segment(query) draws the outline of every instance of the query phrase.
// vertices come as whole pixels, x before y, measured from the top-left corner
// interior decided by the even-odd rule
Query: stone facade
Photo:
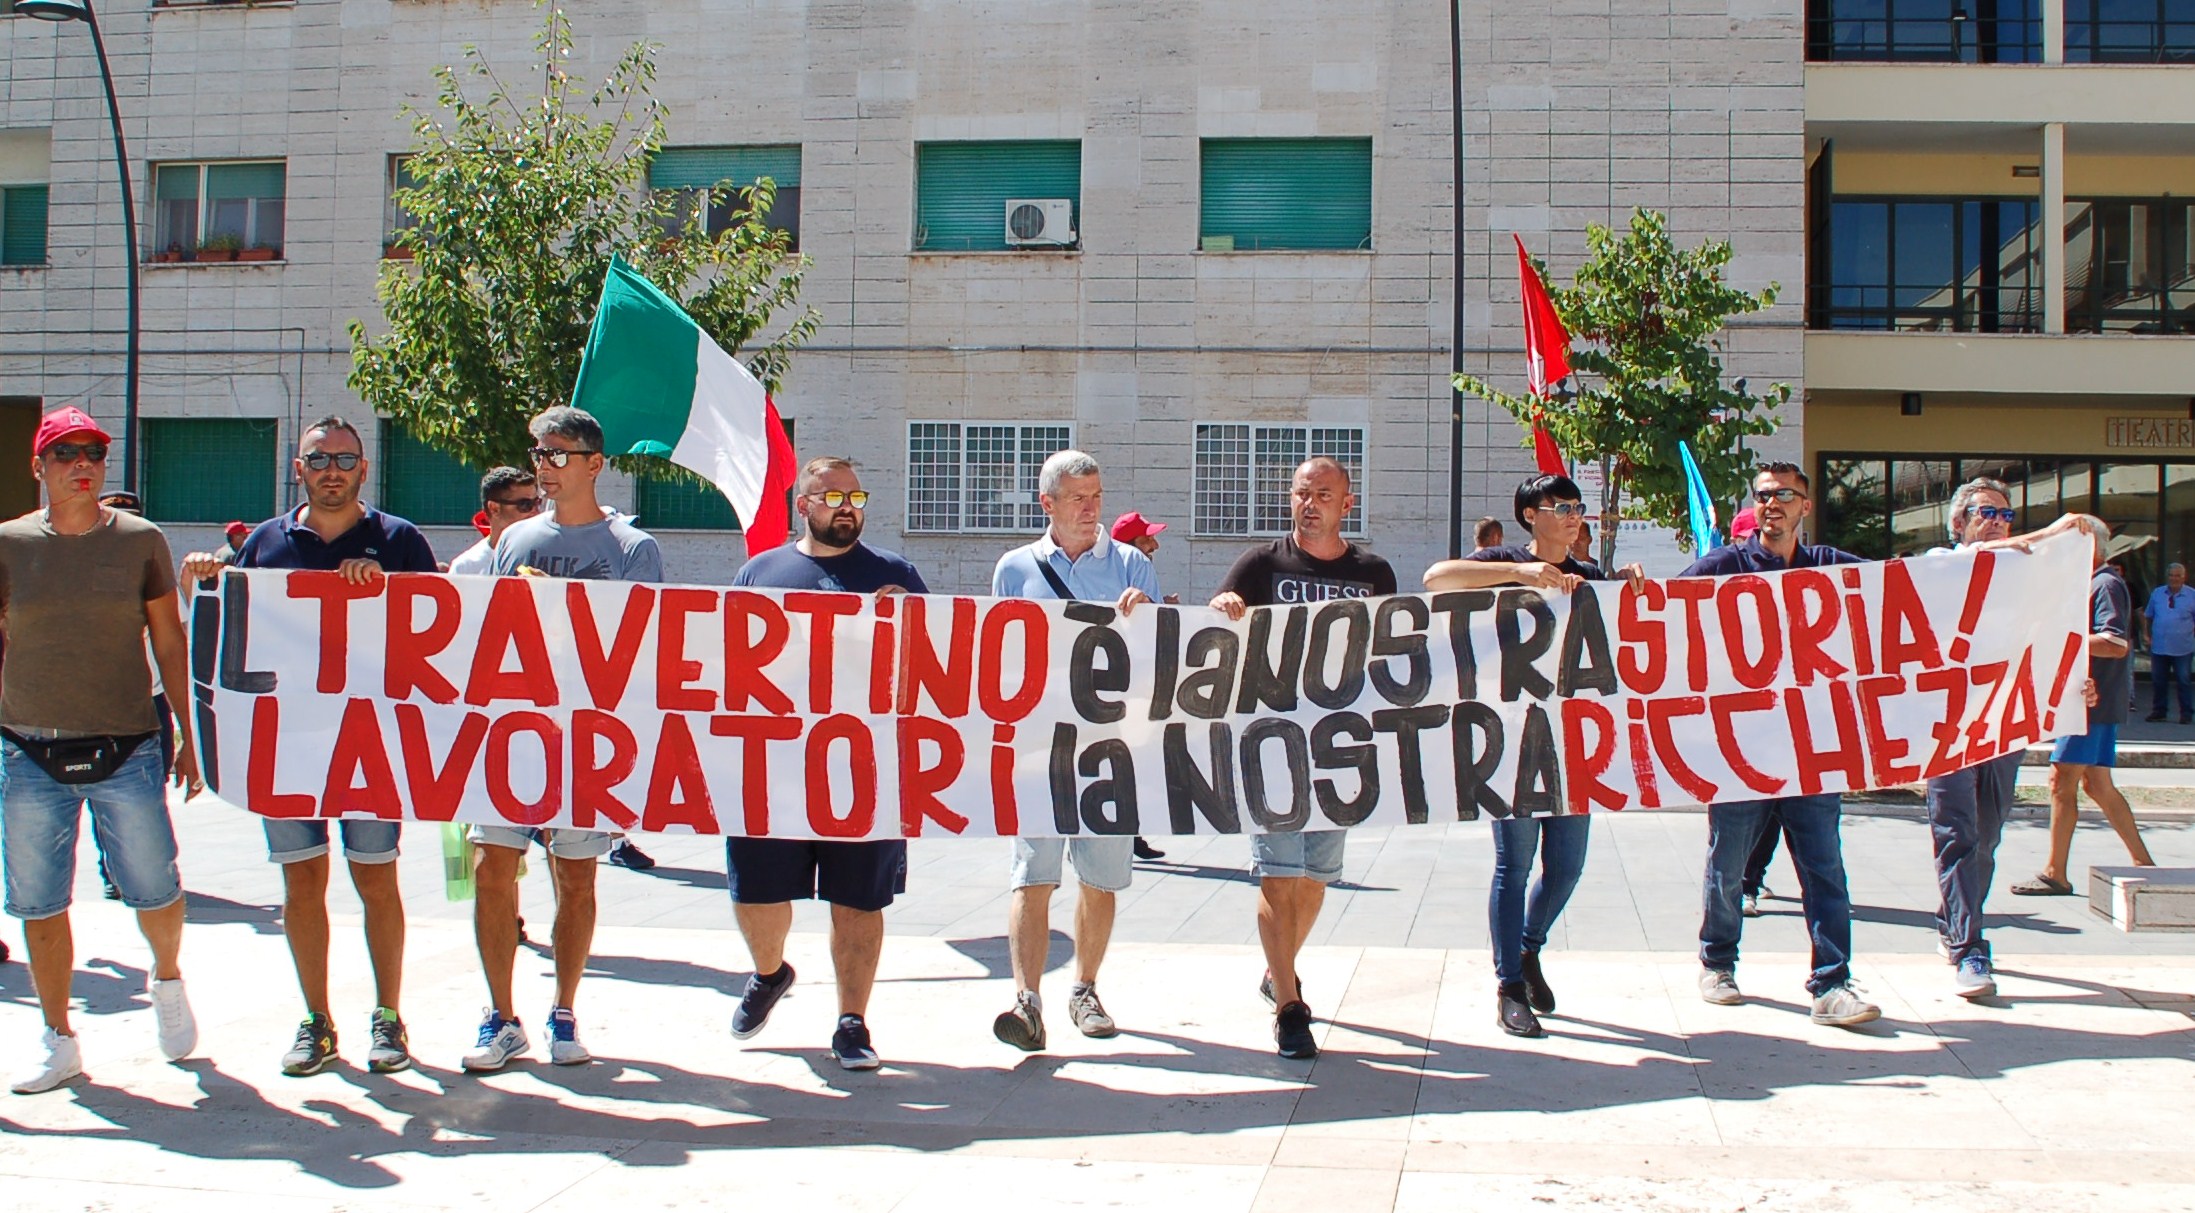
[[[598,74],[632,38],[655,41],[673,144],[800,143],[803,249],[814,259],[806,294],[825,321],[782,393],[802,451],[851,453],[880,497],[869,533],[915,558],[939,589],[980,590],[1013,534],[903,535],[908,420],[1063,421],[1108,467],[1108,505],[1176,523],[1158,560],[1167,587],[1201,601],[1249,539],[1191,536],[1194,431],[1198,421],[1267,420],[1367,426],[1366,536],[1410,581],[1446,548],[1453,194],[1447,25],[1438,9],[1355,0],[801,3],[797,0],[600,0],[573,8],[584,74]],[[287,157],[286,260],[272,265],[151,266],[144,272],[145,415],[279,417],[286,450],[303,418],[360,408],[345,386],[348,320],[374,317],[389,156],[410,142],[396,109],[475,42],[519,78],[532,60],[533,6],[504,0],[348,0],[164,9],[126,0],[102,7],[141,200],[148,164],[177,158]],[[1668,210],[1681,239],[1730,238],[1740,284],[1783,283],[1786,303],[1729,336],[1731,374],[1798,384],[1803,234],[1803,50],[1796,10],[1758,0],[1471,0],[1464,8],[1466,367],[1516,382],[1522,377],[1511,230],[1564,273],[1582,253],[1584,224],[1623,221],[1634,205]],[[0,272],[0,392],[120,417],[124,280],[116,183],[96,64],[81,28],[0,19],[0,129],[51,131],[50,266]],[[1198,140],[1209,136],[1370,136],[1374,150],[1371,252],[1200,253]],[[925,140],[1075,138],[1082,140],[1081,250],[1069,253],[912,253],[914,147]],[[1512,421],[1466,403],[1463,514],[1502,514],[1529,456]],[[744,550],[735,535],[666,535],[674,579],[726,581]],[[1796,416],[1774,446],[1799,450]],[[220,472],[288,478],[273,467]]]

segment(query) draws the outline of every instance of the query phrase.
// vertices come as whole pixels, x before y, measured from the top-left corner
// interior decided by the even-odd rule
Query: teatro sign
[[[2195,447],[2195,419],[2166,417],[2106,417],[2106,445],[2111,448],[2176,449]]]

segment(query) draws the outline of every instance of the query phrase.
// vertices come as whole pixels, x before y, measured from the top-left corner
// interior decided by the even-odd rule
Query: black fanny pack
[[[96,783],[112,777],[141,745],[159,734],[147,733],[126,736],[98,736],[63,739],[40,739],[25,737],[11,730],[0,729],[0,737],[17,746],[56,782],[73,785]]]

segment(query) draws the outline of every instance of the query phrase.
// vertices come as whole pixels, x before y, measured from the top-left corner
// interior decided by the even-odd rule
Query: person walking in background
[[[2093,570],[2090,585],[2090,631],[2086,644],[2094,702],[2089,710],[2087,733],[2061,738],[2054,745],[2050,778],[2050,852],[2044,868],[2034,878],[2012,885],[2009,892],[2024,896],[2065,896],[2076,892],[2067,875],[2071,847],[2078,818],[2078,796],[2085,789],[2126,847],[2135,866],[2151,866],[2154,861],[2142,839],[2130,806],[2115,786],[2111,773],[2116,761],[2116,730],[2128,718],[2131,693],[2130,639],[2133,626],[2130,596],[2125,579],[2108,569],[2105,549],[2109,526],[2091,515],[2078,515],[2079,524],[2091,537]]]
[[[2178,723],[2185,725],[2195,723],[2195,677],[2191,677],[2191,658],[2195,658],[2195,592],[2188,589],[2186,566],[2176,562],[2166,566],[2166,582],[2153,590],[2138,618],[2142,642],[2151,651],[2152,709],[2145,720],[2156,723],[2166,719],[2169,689],[2177,691]]]

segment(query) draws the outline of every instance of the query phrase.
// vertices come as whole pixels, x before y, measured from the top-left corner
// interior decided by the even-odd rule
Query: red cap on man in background
[[[1167,529],[1168,524],[1148,520],[1139,512],[1132,511],[1124,514],[1112,524],[1111,535],[1114,540],[1126,543],[1133,543],[1138,539],[1148,536],[1155,536]]]
[[[239,544],[242,538],[248,536],[252,530],[251,526],[241,521],[231,521],[224,529],[224,535],[231,542],[232,546]]]
[[[1753,506],[1749,505],[1736,512],[1731,521],[1730,535],[1733,542],[1745,539],[1755,534],[1758,529],[1758,518]]]
[[[102,443],[112,444],[111,438],[85,411],[70,405],[45,415],[36,430],[33,445],[34,453],[42,455],[53,444],[72,435],[88,433]]]

